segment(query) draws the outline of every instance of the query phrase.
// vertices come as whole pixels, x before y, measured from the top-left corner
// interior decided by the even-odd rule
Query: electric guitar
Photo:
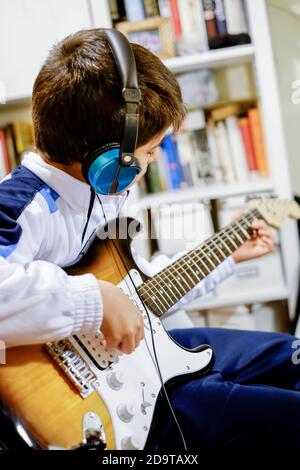
[[[41,345],[12,348],[7,351],[6,365],[0,365],[0,397],[2,405],[2,418],[0,422],[0,435],[4,447],[17,447],[17,442],[36,448],[63,448],[68,449],[81,447],[101,449],[142,449],[147,448],[159,406],[170,386],[202,375],[212,367],[213,351],[209,345],[202,345],[192,350],[185,349],[173,341],[164,329],[161,320],[162,315],[247,240],[251,238],[251,222],[257,218],[264,219],[268,224],[276,228],[281,226],[285,217],[300,218],[300,208],[296,203],[274,199],[252,200],[250,210],[243,216],[151,278],[147,278],[135,265],[130,252],[131,238],[126,235],[139,230],[139,223],[133,219],[119,219],[116,239],[109,238],[101,241],[97,238],[80,263],[68,269],[68,274],[75,275],[91,272],[98,278],[112,282],[120,287],[140,309],[144,321],[145,338],[131,355],[126,355],[116,352],[108,353],[103,349],[101,333],[97,332],[82,333],[63,340]],[[15,443],[8,441],[12,435]]]

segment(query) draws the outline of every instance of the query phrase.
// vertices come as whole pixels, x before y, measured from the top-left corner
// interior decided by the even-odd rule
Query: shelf
[[[174,73],[178,73],[204,68],[213,68],[241,63],[250,62],[254,59],[254,46],[251,44],[236,46],[206,51],[201,53],[193,54],[166,59],[162,62]]]
[[[274,190],[273,182],[269,179],[265,179],[257,181],[249,182],[245,184],[213,184],[202,187],[196,187],[177,190],[167,191],[159,193],[149,194],[141,198],[135,202],[135,208],[140,209],[144,209],[166,203],[172,203],[196,200],[205,200],[216,199],[233,196],[264,192],[270,192]]]
[[[277,288],[265,289],[261,291],[255,290],[250,290],[247,292],[235,292],[234,294],[226,296],[208,296],[203,298],[199,298],[190,303],[184,307],[184,311],[204,310],[242,304],[262,303],[286,299],[289,297],[288,288],[285,286],[281,286],[283,287]]]

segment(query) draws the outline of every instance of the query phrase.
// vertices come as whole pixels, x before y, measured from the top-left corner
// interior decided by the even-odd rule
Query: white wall
[[[293,103],[292,97],[295,92],[292,86],[296,79],[300,81],[300,0],[267,0],[269,15],[271,33],[277,71],[277,76],[279,87],[283,115],[284,127],[291,173],[293,192],[300,196],[300,104]],[[300,102],[300,93],[298,89],[297,95]]]

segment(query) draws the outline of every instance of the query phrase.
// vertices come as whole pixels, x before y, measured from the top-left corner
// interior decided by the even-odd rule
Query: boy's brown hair
[[[122,83],[110,47],[103,30],[99,29],[83,30],[71,35],[53,47],[46,61],[35,80],[33,91],[33,121],[36,147],[52,161],[67,165],[77,162],[81,162],[87,153],[106,143],[113,142],[121,142],[124,122],[124,106],[121,93]],[[139,105],[140,121],[139,133],[137,146],[143,145],[149,141],[157,134],[171,126],[176,130],[180,126],[185,114],[180,88],[174,76],[155,55],[137,44],[132,44],[137,67],[138,81],[142,97]]]

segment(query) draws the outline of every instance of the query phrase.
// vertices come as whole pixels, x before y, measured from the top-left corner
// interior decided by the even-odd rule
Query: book
[[[13,126],[12,124],[7,124],[9,125],[4,126],[3,130],[5,135],[6,144],[9,162],[10,164],[10,169],[12,169],[18,165],[20,163],[19,158],[16,147],[15,139],[14,135]]]
[[[224,4],[225,14],[226,18],[227,30],[229,34],[239,34],[247,32],[246,19],[244,10],[244,6],[242,0],[224,0]]]
[[[227,26],[225,12],[224,4],[224,0],[215,0],[215,12],[218,35],[223,36],[227,34]]]
[[[119,13],[117,0],[109,0],[109,8],[111,16],[112,21],[113,23],[119,21],[120,19]]]
[[[32,149],[34,145],[33,127],[31,123],[19,121],[14,121],[12,124],[17,154],[20,156],[25,151]]]
[[[232,160],[231,159],[231,152],[230,148],[229,141],[225,125],[223,121],[219,121],[214,128],[214,132],[217,146],[219,159],[221,163],[221,166],[225,182],[230,183],[236,183],[236,178]]]
[[[7,149],[5,135],[3,129],[0,128],[0,179],[2,179],[9,173],[11,169],[10,166],[10,162],[9,162]]]
[[[259,109],[257,108],[253,108],[248,111],[248,115],[250,126],[250,128],[253,140],[255,154],[255,158],[258,170],[263,176],[268,176],[268,166],[265,146],[262,126]]]
[[[232,159],[237,181],[243,183],[247,181],[249,175],[247,165],[247,160],[245,148],[242,136],[237,117],[235,116],[230,116],[226,118],[226,125],[227,131],[231,152]]]
[[[218,154],[218,150],[216,141],[213,128],[213,123],[209,122],[206,127],[207,136],[209,149],[211,157],[211,161],[213,170],[214,179],[216,183],[221,183],[223,180],[223,175],[222,171],[221,164]]]
[[[160,13],[159,8],[158,1],[156,0],[144,0],[144,5],[145,13],[147,17],[159,16]]]
[[[182,34],[182,30],[179,13],[178,4],[178,0],[169,0],[170,4],[170,6],[171,20],[175,38],[176,39],[180,38]]]
[[[148,187],[148,192],[155,193],[159,192],[162,190],[160,182],[160,178],[158,165],[156,161],[155,161],[148,165],[148,167],[147,171],[145,175],[145,180]]]
[[[178,7],[182,31],[182,36],[180,45],[178,45],[180,55],[187,53],[201,52],[208,49],[208,45],[205,24],[204,13],[199,0],[178,0]]]
[[[179,159],[178,153],[177,146],[175,141],[171,135],[167,135],[163,140],[161,146],[165,152],[166,159],[168,172],[170,177],[169,182],[170,180],[171,188],[169,189],[179,189],[183,180],[183,174]]]
[[[195,138],[196,148],[196,152],[195,156],[196,162],[198,166],[198,172],[201,180],[206,183],[212,182],[213,178],[213,170],[211,158],[209,148],[207,134],[205,127],[193,133]]]
[[[208,40],[209,40],[218,36],[217,24],[216,20],[215,9],[215,5],[214,0],[202,0],[204,15],[205,22],[207,33]]]
[[[127,20],[131,22],[135,21],[139,21],[145,19],[146,15],[144,7],[144,3],[143,0],[124,0],[124,4],[126,13]]]
[[[159,0],[159,15],[162,17],[170,18],[171,16],[170,4],[169,0]]]
[[[248,171],[251,172],[257,172],[258,168],[257,167],[255,156],[254,146],[248,117],[242,117],[240,118],[239,119],[239,125],[240,127],[246,153],[247,162],[248,166]]]

